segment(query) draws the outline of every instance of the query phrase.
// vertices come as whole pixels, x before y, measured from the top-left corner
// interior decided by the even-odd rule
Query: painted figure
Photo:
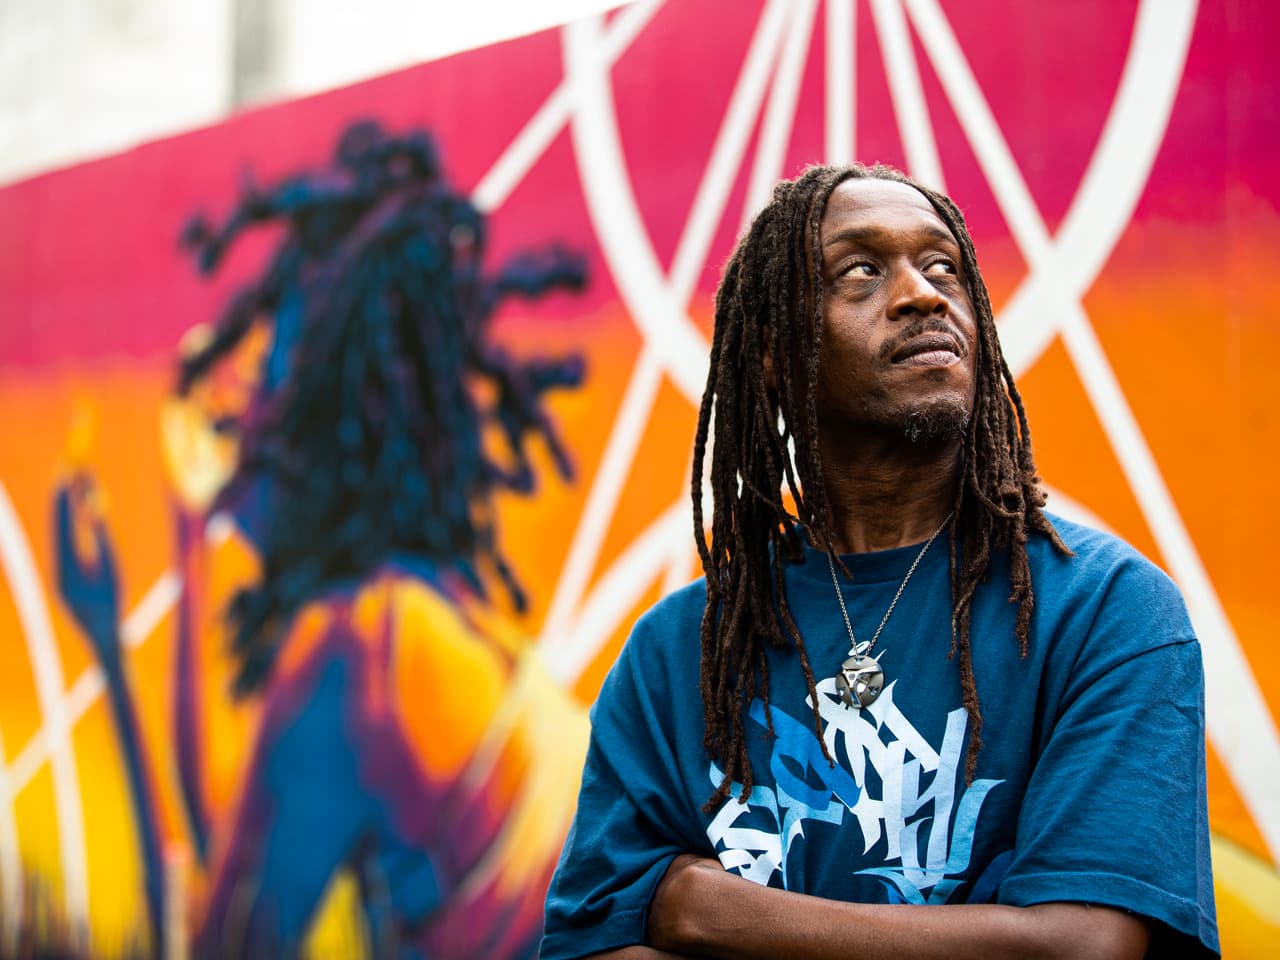
[[[484,273],[485,219],[443,181],[432,142],[422,133],[390,138],[371,122],[349,128],[329,169],[293,177],[268,192],[253,188],[220,230],[196,218],[183,234],[203,270],[212,271],[243,228],[278,221],[285,233],[260,278],[239,291],[213,329],[198,328],[183,341],[178,390],[162,412],[162,436],[174,487],[182,590],[175,663],[175,724],[179,771],[193,846],[208,875],[196,946],[200,956],[287,955],[298,952],[337,878],[356,885],[366,947],[378,956],[528,956],[536,953],[545,889],[568,822],[586,741],[586,713],[547,675],[506,609],[523,610],[527,600],[498,543],[495,493],[536,489],[527,441],[541,440],[565,480],[572,468],[543,404],[547,391],[578,386],[584,373],[579,358],[516,358],[490,337],[489,321],[502,300],[583,285],[582,262],[558,248],[515,257],[494,276]],[[226,679],[242,697],[237,703],[220,696]]]

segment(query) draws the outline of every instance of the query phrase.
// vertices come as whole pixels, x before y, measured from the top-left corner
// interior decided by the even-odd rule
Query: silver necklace
[[[875,701],[882,691],[884,683],[883,671],[872,651],[914,572],[933,542],[951,520],[950,512],[947,517],[923,546],[909,568],[879,624],[869,644],[860,653],[840,586],[831,552],[826,552],[833,584],[851,644],[848,658],[844,661],[835,676],[837,692],[848,707],[866,707]]]

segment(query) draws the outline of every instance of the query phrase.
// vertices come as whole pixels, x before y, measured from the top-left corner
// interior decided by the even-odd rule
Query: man
[[[746,957],[1138,956],[1218,952],[1208,855],[1200,652],[1178,593],[1166,576],[1119,540],[1044,514],[1023,407],[1000,349],[991,309],[962,216],[949,200],[884,167],[816,168],[779,185],[728,264],[718,293],[711,367],[694,446],[694,518],[706,578],[666,598],[638,622],[598,699],[577,816],[550,891],[542,957],[692,955]],[[709,476],[716,506],[708,543],[698,495],[712,416],[716,433]]]

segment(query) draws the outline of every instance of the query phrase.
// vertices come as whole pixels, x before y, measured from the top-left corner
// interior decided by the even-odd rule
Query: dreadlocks
[[[229,611],[240,665],[235,687],[241,694],[257,687],[269,671],[282,631],[298,608],[326,588],[363,579],[393,555],[409,554],[460,576],[480,597],[486,594],[476,564],[488,564],[522,610],[524,594],[497,544],[491,494],[498,489],[532,491],[535,478],[524,446],[528,433],[542,437],[562,477],[571,476],[571,464],[541,403],[547,389],[578,386],[584,373],[580,357],[519,360],[489,341],[489,319],[507,296],[537,297],[554,287],[581,288],[585,274],[580,259],[558,249],[518,256],[494,277],[481,274],[486,229],[482,215],[442,180],[431,141],[423,133],[388,139],[374,124],[353,125],[339,144],[334,169],[292,177],[270,194],[252,190],[220,233],[196,219],[184,236],[205,270],[213,269],[232,235],[249,223],[284,219],[288,230],[264,277],[233,298],[208,347],[182,362],[178,389],[187,390],[266,313],[276,325],[275,353],[288,355],[279,383],[267,383],[251,410],[230,428],[242,431],[238,469],[219,497],[218,507],[235,505],[254,487],[265,497],[267,518],[260,544],[260,581],[235,595]],[[487,431],[504,438],[510,453],[500,461],[484,450]]]
[[[742,783],[744,801],[754,784],[743,725],[747,709],[756,696],[769,705],[767,646],[794,647],[808,688],[818,738],[825,755],[814,675],[784,590],[784,562],[802,558],[802,535],[830,554],[835,541],[818,444],[817,390],[824,318],[820,225],[831,193],[846,178],[875,178],[905,183],[922,193],[959,243],[965,289],[973,306],[978,331],[974,407],[963,443],[962,473],[948,530],[952,603],[952,656],[958,653],[964,705],[972,728],[966,756],[966,779],[972,780],[981,743],[982,720],[970,649],[970,618],[975,589],[986,578],[993,551],[1009,551],[1011,602],[1017,604],[1015,631],[1022,655],[1027,653],[1033,594],[1026,548],[1029,533],[1039,531],[1068,553],[1042,511],[1044,500],[1035,470],[1025,409],[1000,349],[989,298],[977,266],[973,244],[959,209],[947,198],[886,167],[846,167],[811,166],[799,178],[777,184],[769,205],[756,217],[727,264],[716,297],[710,370],[697,424],[692,477],[695,534],[706,579],[707,600],[701,627],[701,684],[707,753],[721,765],[724,777],[704,809],[710,812],[727,799],[734,781]],[[709,543],[701,503],[704,463],[714,417],[714,437],[709,480],[715,503]],[[767,382],[765,356],[774,358],[775,384]],[[793,516],[783,500],[788,493],[796,504]]]

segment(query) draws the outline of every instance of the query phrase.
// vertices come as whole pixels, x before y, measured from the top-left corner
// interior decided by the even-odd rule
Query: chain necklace
[[[954,513],[950,513],[924,545],[914,559],[879,624],[870,642],[863,651],[859,651],[831,553],[826,552],[833,584],[851,644],[848,658],[842,664],[835,676],[836,689],[848,707],[867,707],[875,701],[883,689],[884,673],[878,661],[871,653],[913,574],[929,548],[950,521]]]

